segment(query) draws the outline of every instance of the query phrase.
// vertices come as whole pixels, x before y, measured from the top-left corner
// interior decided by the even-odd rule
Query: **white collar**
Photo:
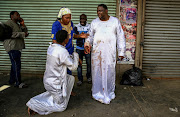
[[[59,47],[57,46],[64,48],[66,47],[59,44],[50,42],[49,44],[54,47]]]
[[[86,21],[86,25],[84,26],[83,26],[79,23],[78,22],[78,26],[85,27],[87,27],[89,25]]]

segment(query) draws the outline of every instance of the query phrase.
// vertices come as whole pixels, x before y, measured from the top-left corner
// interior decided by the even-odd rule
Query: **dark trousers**
[[[91,54],[86,54],[85,55],[84,50],[82,50],[76,49],[76,51],[79,55],[79,57],[82,61],[83,63],[83,56],[85,56],[87,66],[87,70],[86,77],[89,78],[91,77]],[[78,70],[77,68],[78,74],[78,79],[79,81],[83,81],[82,70],[82,65],[78,65]]]
[[[72,75],[72,71],[70,71],[67,67],[67,74]]]
[[[10,77],[9,84],[14,84],[14,82],[16,86],[20,86],[18,85],[21,84],[21,72],[20,74],[21,68],[21,52],[18,50],[12,50],[8,52],[11,62],[11,68]]]

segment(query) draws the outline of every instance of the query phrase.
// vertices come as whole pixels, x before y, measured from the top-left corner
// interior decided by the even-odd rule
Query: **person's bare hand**
[[[25,25],[24,22],[23,18],[20,18],[19,22],[23,27]]]
[[[30,34],[28,32],[25,32],[25,37],[26,37]]]
[[[85,34],[84,32],[80,34],[79,37],[82,38],[86,38],[90,35],[89,34]]]

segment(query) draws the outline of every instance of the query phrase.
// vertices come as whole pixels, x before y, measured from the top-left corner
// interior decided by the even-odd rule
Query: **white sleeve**
[[[118,19],[117,31],[116,29],[117,33],[116,31],[117,35],[117,44],[118,56],[124,56],[126,51],[126,41],[123,30],[121,26],[120,22]]]
[[[94,34],[95,31],[94,28],[93,24],[94,26],[93,20],[90,25],[90,27],[88,33],[89,35],[87,39],[86,37],[85,44],[86,45],[92,45],[93,44]]]
[[[64,62],[63,62],[66,66],[67,64],[68,69],[71,70],[76,70],[78,66],[79,62],[79,55],[75,52],[74,52],[71,57],[69,54],[68,52],[68,54],[65,58]]]

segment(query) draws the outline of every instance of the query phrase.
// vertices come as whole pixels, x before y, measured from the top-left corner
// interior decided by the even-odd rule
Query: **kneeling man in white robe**
[[[67,68],[71,70],[77,70],[79,57],[77,53],[74,52],[72,57],[71,57],[65,47],[69,40],[69,36],[66,30],[61,30],[56,33],[56,36],[57,42],[50,45],[47,51],[47,55],[46,68],[43,80],[44,86],[47,91],[34,97],[29,100],[26,104],[28,107],[28,112],[31,116],[32,115],[37,113],[41,115],[45,115],[49,114],[53,112],[60,112],[64,111],[67,107],[70,96],[74,83],[75,78],[71,75],[67,75]]]

